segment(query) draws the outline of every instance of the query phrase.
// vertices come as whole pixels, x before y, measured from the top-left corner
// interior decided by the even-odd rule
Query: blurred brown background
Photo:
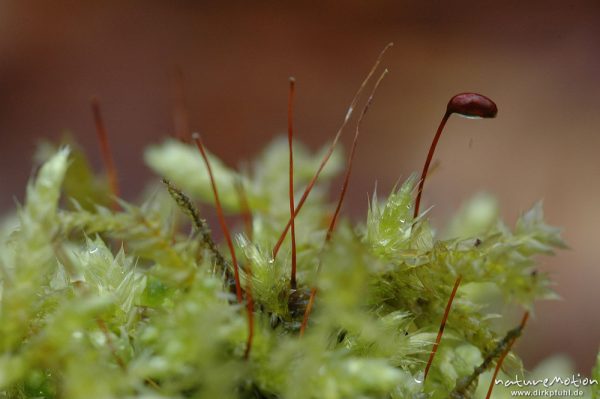
[[[425,191],[425,206],[435,204],[434,221],[439,227],[462,202],[481,189],[498,196],[505,219],[512,224],[519,213],[543,197],[548,221],[564,227],[564,236],[572,249],[542,260],[543,268],[555,274],[563,301],[540,303],[535,317],[519,346],[529,368],[551,353],[566,353],[576,360],[578,369],[587,374],[594,361],[600,340],[598,245],[599,226],[600,128],[600,3],[593,1],[476,1],[431,2],[364,1],[288,3],[280,2],[107,1],[88,2],[0,0],[0,209],[6,210],[22,195],[30,170],[34,144],[41,138],[58,138],[66,128],[85,146],[99,170],[101,166],[88,102],[91,95],[100,96],[126,198],[134,198],[150,173],[142,163],[142,148],[172,132],[169,74],[177,64],[185,73],[185,87],[192,127],[203,132],[208,146],[232,165],[253,156],[270,138],[285,131],[287,76],[297,77],[297,135],[314,148],[328,141],[342,119],[352,95],[381,48],[390,40],[396,44],[383,61],[391,70],[365,123],[346,209],[357,216],[365,215],[367,195],[378,181],[380,193],[387,193],[396,180],[420,169],[429,144],[450,96],[460,91],[477,91],[492,97],[500,107],[497,120],[473,121],[452,117],[436,153],[441,165]]]

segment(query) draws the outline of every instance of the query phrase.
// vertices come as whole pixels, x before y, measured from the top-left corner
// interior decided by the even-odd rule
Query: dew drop
[[[415,383],[420,384],[422,384],[424,380],[424,372],[422,371],[418,373],[414,378]]]
[[[478,119],[482,119],[484,118],[480,116],[468,115],[458,114],[459,116],[464,118],[467,119],[477,120]]]

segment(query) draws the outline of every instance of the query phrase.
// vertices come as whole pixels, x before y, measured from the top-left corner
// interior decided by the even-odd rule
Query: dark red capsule
[[[460,93],[451,98],[447,107],[447,114],[455,113],[468,118],[494,118],[497,114],[497,105],[490,99],[482,95],[475,93]]]

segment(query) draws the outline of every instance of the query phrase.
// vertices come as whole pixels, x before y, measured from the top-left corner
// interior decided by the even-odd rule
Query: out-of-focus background
[[[36,142],[42,138],[59,138],[68,129],[87,150],[99,171],[101,165],[89,103],[92,94],[100,97],[125,196],[133,200],[150,174],[142,160],[142,148],[172,133],[173,71],[181,66],[191,127],[202,132],[208,146],[233,166],[255,155],[268,140],[286,130],[287,77],[297,77],[297,136],[314,148],[329,142],[359,84],[387,41],[396,43],[383,62],[392,71],[382,85],[365,123],[345,210],[356,217],[363,216],[376,180],[379,193],[387,193],[396,181],[421,168],[429,144],[450,96],[462,91],[478,91],[496,100],[500,111],[496,120],[473,121],[452,117],[437,152],[439,167],[426,186],[425,206],[436,204],[431,216],[440,228],[460,204],[482,189],[498,197],[504,217],[511,225],[520,213],[542,198],[550,224],[564,226],[564,236],[571,249],[541,260],[542,268],[554,274],[562,300],[538,304],[536,315],[518,347],[529,368],[550,354],[564,353],[575,359],[578,370],[588,374],[600,343],[599,235],[600,223],[600,111],[600,4],[596,1],[343,1],[307,2],[298,5],[273,1],[248,2],[138,1],[78,2],[59,0],[48,2],[1,0],[0,5],[0,210],[7,211],[23,194]],[[346,134],[344,144],[349,145],[351,132]]]

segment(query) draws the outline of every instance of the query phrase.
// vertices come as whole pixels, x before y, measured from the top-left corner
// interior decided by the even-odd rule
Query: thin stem
[[[416,218],[419,212],[421,198],[425,181],[429,167],[433,157],[434,152],[442,132],[447,121],[451,114],[447,110],[442,119],[432,142],[430,146],[426,161],[424,165],[419,184],[417,195],[415,202],[414,214],[413,217]]]
[[[297,259],[296,254],[295,217],[294,194],[294,180],[293,175],[294,171],[293,154],[293,106],[295,90],[295,80],[293,77],[289,79],[288,116],[288,133],[289,155],[289,195],[290,217],[291,233],[292,259],[290,285],[292,289],[296,289],[297,285],[296,276]]]
[[[218,218],[229,248],[234,269],[234,276],[236,287],[236,295],[238,303],[242,303],[243,300],[239,274],[239,269],[232,240],[223,213],[216,185],[210,164],[200,137],[197,133],[192,136],[205,162],[210,179],[215,201]],[[254,334],[254,320],[253,315],[254,309],[254,305],[252,293],[252,273],[249,265],[246,273],[248,273],[246,290],[248,326],[248,335],[244,357],[247,361],[251,350]]]
[[[424,374],[423,382],[425,382],[436,353],[444,331],[450,311],[452,304],[457,292],[459,286],[462,279],[462,276],[459,275],[456,280],[452,291],[446,306],[436,339],[431,352],[425,369]]]
[[[529,312],[526,311],[523,316],[520,324],[518,330],[518,334],[508,343],[507,347],[498,360],[490,383],[486,397],[486,399],[490,399],[495,383],[496,378],[505,358],[508,354],[512,348],[516,340],[524,328],[526,324],[529,317]]]
[[[374,96],[381,82],[388,72],[386,68],[376,82],[370,95],[363,109],[356,126],[353,142],[347,163],[347,167],[339,199],[333,216],[328,229],[326,239],[326,243],[330,240],[345,197],[349,183],[349,180],[351,175],[354,158],[360,133],[360,129],[362,122],[370,107],[373,101]]]
[[[308,324],[308,320],[313,308],[314,302],[317,293],[317,289],[318,288],[314,287],[311,290],[309,300],[307,307],[303,316],[303,320],[301,325],[299,334],[301,338],[304,334]]]
[[[106,171],[108,175],[110,189],[114,198],[113,207],[118,209],[118,204],[115,198],[118,198],[120,190],[118,184],[117,172],[112,155],[109,144],[107,131],[101,114],[99,101],[95,96],[91,100],[91,105],[98,139]]]
[[[249,263],[247,266],[247,283],[246,290],[248,326],[248,334],[245,352],[244,355],[244,359],[248,360],[252,345],[254,334],[254,320],[253,316],[254,310],[254,306],[252,290],[252,275],[251,266]]]
[[[325,240],[326,245],[331,239],[348,187],[354,158],[360,133],[360,129],[362,122],[370,107],[373,101],[374,96],[381,82],[388,72],[386,68],[379,77],[374,86],[358,120],[356,126],[354,138],[349,156],[345,175],[342,187],[335,211],[328,228]],[[309,302],[304,315],[300,330],[300,337],[304,334],[317,292],[317,288],[313,288],[310,295]],[[317,269],[317,273],[320,271],[321,263],[319,262]]]
[[[379,65],[383,56],[388,49],[393,46],[393,43],[388,43],[380,53],[374,64],[357,91],[348,109],[344,119],[317,170],[309,182],[296,206],[294,213],[294,219],[298,214],[315,184],[321,172],[330,158],[345,127],[350,119],[364,89]],[[288,221],[285,227],[273,249],[273,257],[275,259],[290,227],[292,222],[292,216]]]
[[[199,135],[195,133],[192,137],[196,144],[204,160],[209,176],[214,197],[218,219],[227,243],[230,253],[234,270],[234,276],[236,287],[236,295],[238,303],[242,303],[243,299],[239,275],[239,269],[231,236],[225,220],[216,185],[208,157],[207,157],[204,146]]]

